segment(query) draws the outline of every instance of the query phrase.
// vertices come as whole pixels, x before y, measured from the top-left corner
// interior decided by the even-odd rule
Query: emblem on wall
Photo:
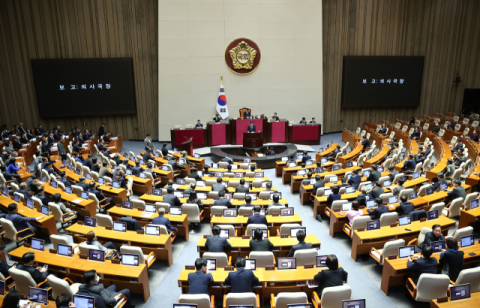
[[[238,38],[231,42],[227,47],[225,53],[225,60],[227,65],[232,72],[242,75],[246,75],[252,73],[259,65],[261,56],[259,48],[257,44],[251,40],[246,38]]]

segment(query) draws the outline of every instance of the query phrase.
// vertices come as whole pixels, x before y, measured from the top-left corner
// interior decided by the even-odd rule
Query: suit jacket
[[[440,130],[440,126],[436,125],[438,126],[436,126],[430,131],[433,133],[438,133]]]
[[[196,180],[196,181],[200,181],[203,179],[196,173],[191,173],[186,177],[191,178],[192,178]]]
[[[385,134],[387,130],[387,128],[386,127],[382,127],[379,131],[380,134]]]
[[[274,246],[270,241],[268,238],[267,239],[259,240],[250,240],[249,245],[252,251],[269,251],[273,250]]]
[[[112,307],[116,302],[114,296],[118,294],[118,292],[114,292],[110,290],[104,288],[104,284],[91,284],[87,285],[83,284],[79,286],[79,291],[76,293],[79,295],[94,297],[95,301],[95,308],[103,308]]]
[[[89,159],[91,158],[87,158],[83,163],[83,165],[89,167],[91,171],[92,167],[93,169],[93,164],[91,160]]]
[[[27,191],[31,191],[35,192],[36,191],[36,187],[40,186],[41,184],[37,182],[36,182],[31,177],[27,179],[26,183],[27,187],[26,189]]]
[[[218,200],[214,201],[214,206],[227,206],[227,208],[235,208],[235,207],[228,199],[224,198],[219,198]]]
[[[154,145],[153,147],[153,143],[151,139],[152,138],[145,138],[144,140],[145,150],[149,150],[153,149]]]
[[[470,139],[476,142],[479,142],[479,139],[478,134],[472,134],[470,137]]]
[[[339,200],[341,199],[341,195],[340,193],[336,194],[332,193],[328,196],[327,201],[328,206],[331,206],[334,201]]]
[[[361,183],[361,179],[360,175],[356,174],[357,175],[352,175],[350,178],[351,181],[353,181],[353,186],[356,188],[354,189],[358,189],[359,184]]]
[[[48,203],[51,202],[52,202],[48,197],[43,194],[38,194],[35,196],[41,200],[43,205],[48,206]]]
[[[422,250],[423,245],[427,245],[433,243],[431,242],[440,241],[445,241],[445,238],[442,233],[439,237],[436,237],[433,232],[429,232],[425,234],[425,236],[424,241],[418,245],[418,249]]]
[[[410,139],[419,138],[420,138],[420,131],[414,131],[410,137]]]
[[[460,143],[456,143],[458,144],[453,148],[452,152],[453,150],[454,152],[458,151],[458,150],[463,148],[463,143],[461,142]]]
[[[75,185],[82,187],[83,191],[87,192],[90,188],[89,184],[88,184],[84,182],[80,182]]]
[[[362,152],[366,152],[364,151],[371,146],[371,145],[368,139],[365,140],[360,143],[364,146],[363,147]]]
[[[166,227],[169,233],[173,231],[177,231],[177,228],[172,226],[168,218],[160,216],[157,216],[159,217],[155,217],[152,221],[152,224],[161,225],[167,226]]]
[[[98,175],[99,177],[110,176],[111,174],[108,168],[101,166],[103,167],[100,167],[99,175]]]
[[[439,263],[442,268],[444,264],[448,264],[448,275],[450,279],[451,280],[455,282],[457,280],[459,273],[463,270],[464,258],[464,252],[459,250],[457,251],[449,249],[444,252],[444,253],[440,255],[440,258]]]
[[[162,147],[161,151],[163,156],[164,156],[164,157],[168,155],[168,149],[166,147]]]
[[[464,199],[465,199],[466,195],[465,188],[461,186],[460,186],[448,191],[449,200],[453,200],[453,199],[461,197]]]
[[[370,191],[370,194],[374,199],[379,197],[380,195],[384,193],[384,189],[380,187],[377,187]]]
[[[409,213],[415,210],[414,205],[413,203],[409,202],[404,202],[406,203],[402,203],[397,207],[396,211],[400,213],[400,215],[405,216],[411,214]]]
[[[218,191],[216,192],[223,191],[227,191],[227,189],[224,184],[218,183],[216,183],[212,185],[212,191]]]
[[[248,131],[249,133],[253,133],[256,132],[256,127],[255,125],[251,125],[251,123],[248,127]]]
[[[100,137],[105,133],[103,124],[102,126],[99,127],[98,134],[97,133],[98,137]]]
[[[377,182],[380,178],[381,177],[381,173],[379,171],[375,170],[373,171],[369,174],[369,175],[367,179],[367,181],[371,181],[373,183]]]
[[[308,155],[303,156],[302,161],[302,163],[306,163],[306,161],[311,160],[311,156],[307,154]]]
[[[29,265],[22,264],[18,264],[16,268],[20,270],[22,270],[28,272],[37,284],[46,280],[46,278],[48,274],[48,272],[41,272],[34,267]]]
[[[239,268],[234,272],[230,272],[224,283],[227,285],[231,285],[231,293],[236,293],[253,292],[252,286],[259,283],[258,279],[251,270],[246,270],[243,268]]]
[[[189,294],[207,294],[208,296],[208,286],[214,283],[214,281],[211,273],[205,273],[201,271],[196,271],[196,272],[188,274],[189,292]]]
[[[249,217],[247,221],[247,225],[250,224],[263,224],[268,225],[267,220],[265,215],[262,215],[257,213]]]
[[[203,128],[203,124],[198,124],[198,122],[195,126],[195,128]]]
[[[236,194],[237,192],[240,193],[247,193],[249,192],[249,188],[239,185],[241,186],[237,186],[235,189]]]
[[[166,203],[170,204],[170,206],[181,206],[181,203],[177,196],[176,196],[172,194],[167,194],[163,196],[163,202]]]
[[[411,159],[407,160],[404,164],[404,170],[407,171],[414,171],[416,166],[416,161],[414,159]]]
[[[139,166],[134,166],[136,167],[132,167],[132,175],[138,175],[144,171],[144,169],[143,168]]]
[[[94,163],[91,170],[95,172],[99,172],[100,170],[100,164],[99,166],[96,162],[95,165]]]
[[[413,280],[415,284],[417,283],[419,278],[421,274],[425,273],[429,273],[434,274],[437,272],[437,259],[433,257],[429,258],[420,258],[416,260],[412,261],[408,261],[407,266],[407,270],[415,272],[415,274],[412,280]]]
[[[145,164],[149,161],[147,160],[154,160],[154,157],[150,155],[150,153],[149,152],[145,152],[143,156],[143,160]]]
[[[17,192],[23,194],[24,196],[24,198],[30,198],[32,197],[32,193],[31,195],[28,190],[24,190],[21,189],[17,190]]]
[[[431,153],[431,149],[429,148],[428,147],[425,151],[425,156],[427,156]]]
[[[293,257],[295,252],[295,251],[303,249],[308,249],[312,248],[312,244],[310,243],[300,242],[299,244],[295,245],[293,245],[290,251],[287,255],[287,257]]]
[[[10,268],[10,266],[2,260],[0,260],[0,271],[4,277],[6,277],[10,276],[9,272],[8,271]]]
[[[398,196],[401,190],[405,189],[405,187],[403,186],[395,186],[392,192],[394,196]]]
[[[381,205],[380,206],[372,210],[368,209],[367,212],[372,216],[373,216],[372,218],[376,220],[376,219],[380,219],[381,215],[385,213],[389,213],[389,209],[387,206]]]
[[[229,251],[231,250],[231,246],[227,239],[223,237],[217,236],[219,235],[213,235],[215,236],[208,237],[206,241],[205,246],[208,250],[210,252],[222,252]]]
[[[248,111],[248,110],[244,112],[244,117],[250,117],[251,115],[251,111]]]
[[[314,280],[319,284],[316,290],[317,294],[322,294],[324,288],[330,287],[339,286],[343,285],[343,281],[346,281],[348,274],[343,268],[338,268],[334,270],[331,270],[327,268],[318,273],[318,274],[314,276]]]

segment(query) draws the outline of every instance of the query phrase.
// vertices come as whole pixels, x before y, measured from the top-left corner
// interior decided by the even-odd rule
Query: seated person
[[[103,252],[107,253],[112,249],[117,252],[119,251],[116,245],[112,242],[108,242],[103,245],[98,241],[95,232],[91,231],[89,231],[86,236],[86,241],[82,243],[84,244],[96,246],[99,250],[105,251]],[[115,253],[113,252],[106,256],[107,261],[108,260],[112,259],[115,255]]]
[[[63,214],[68,213],[69,213],[67,216],[64,217],[64,219],[67,219],[72,217],[76,215],[72,211],[72,210],[66,207],[64,203],[62,202],[61,201],[61,194],[59,193],[55,193],[57,194],[52,195],[52,199],[53,203],[59,205],[60,209],[61,210]],[[70,213],[68,212],[72,212],[73,213]]]
[[[448,275],[451,281],[456,281],[460,272],[462,271],[464,263],[464,252],[459,249],[457,242],[453,237],[446,237],[446,246],[447,250],[443,249],[440,255],[439,265],[443,270],[448,269]]]
[[[173,195],[174,191],[173,187],[168,187],[167,190],[167,194],[163,196],[163,202],[166,203],[170,204],[171,207],[178,206],[176,207],[181,206],[181,203],[177,196]]]
[[[437,180],[435,183],[432,179],[432,183],[431,186],[435,192],[436,191],[439,190],[442,184],[446,183],[445,179],[444,178],[444,174],[440,172],[440,173],[437,174]]]
[[[315,178],[316,181],[314,185],[313,184],[313,189],[312,194],[315,195],[316,195],[318,189],[324,187],[325,185],[325,181],[321,180],[321,176],[320,175],[316,175]]]
[[[400,216],[406,216],[410,214],[410,212],[414,211],[415,210],[414,205],[412,202],[408,202],[407,196],[403,195],[400,199],[400,204],[396,209],[397,213],[398,211]]]
[[[395,186],[392,191],[392,192],[394,196],[398,196],[400,192],[401,191],[406,188],[403,186],[405,182],[404,180],[399,180],[398,182],[398,186]]]
[[[384,188],[382,188],[382,185],[378,182],[375,183],[375,188],[368,192],[374,199],[380,197],[380,195],[384,193]]]
[[[16,267],[18,270],[22,270],[28,272],[37,285],[45,281],[47,276],[49,275],[47,268],[42,267],[38,266],[39,267],[34,267],[35,261],[35,254],[32,252],[26,252],[22,257],[22,264],[17,265]],[[41,285],[42,288],[48,288],[49,284],[46,282]]]
[[[217,225],[212,228],[212,232],[213,236],[207,238],[205,245],[206,249],[210,252],[220,252],[231,251],[231,246],[227,239],[219,236],[221,231],[221,226]]]
[[[246,196],[245,199],[245,204],[242,204],[238,207],[252,207],[251,200],[252,202],[252,198],[250,196]]]
[[[245,187],[245,179],[240,179],[240,185],[236,187],[235,188],[235,192],[238,193],[247,193],[249,192],[249,188],[247,187]]]
[[[35,232],[39,231],[38,227],[33,227],[29,222],[33,221],[37,221],[42,219],[46,216],[32,217],[26,217],[18,214],[18,208],[16,203],[12,203],[8,205],[8,213],[5,218],[11,221],[18,232],[29,228]],[[32,233],[30,231],[26,231],[19,234],[19,237],[22,237]]]
[[[218,192],[219,198],[219,199],[214,201],[213,204],[215,206],[227,206],[227,208],[235,208],[235,207],[228,199],[224,198],[225,194],[225,190],[224,192],[223,190]]]
[[[327,269],[324,269],[314,276],[314,280],[318,283],[318,286],[315,290],[320,298],[324,289],[329,287],[340,286],[347,280],[348,273],[342,268],[338,268],[338,260],[336,255],[332,254],[327,257],[326,262]]]
[[[115,173],[113,181],[118,182],[120,184],[120,188],[122,188],[126,189],[127,187],[124,175],[122,170],[115,172]],[[165,203],[165,198],[164,201]]]
[[[349,224],[352,225],[353,219],[358,216],[363,216],[363,211],[358,209],[360,205],[359,202],[355,201],[354,201],[352,203],[352,207],[348,212],[347,210],[346,216],[349,220]]]
[[[216,191],[218,192],[223,191],[227,191],[227,187],[223,184],[222,183],[222,178],[220,177],[218,177],[216,181],[217,183],[212,185],[212,191]]]
[[[306,125],[307,123],[305,117],[302,117],[301,122],[300,120],[299,124],[303,124]]]
[[[248,109],[244,112],[243,117],[244,115],[244,119],[245,118],[251,117],[251,111],[252,110]]]
[[[279,196],[278,194],[274,194],[272,198],[272,200],[273,202],[268,205],[267,210],[267,214],[268,214],[271,207],[278,206],[285,206],[285,204],[283,203],[279,203]]]
[[[387,130],[386,124],[384,123],[383,123],[381,128],[380,129],[378,133],[384,135],[386,134]]]
[[[361,193],[358,195],[356,200],[359,204],[360,206],[364,206],[366,205],[367,193],[367,189],[364,185],[361,189]]]
[[[382,215],[385,213],[389,213],[389,208],[386,206],[384,206],[381,198],[375,198],[375,201],[378,207],[374,209],[367,209],[368,214],[372,217],[372,220],[376,220],[380,219],[381,215]]]
[[[114,307],[121,298],[120,294],[124,295],[127,299],[124,308],[131,308],[132,306],[130,292],[128,289],[124,289],[118,292],[116,290],[116,285],[112,284],[105,289],[104,285],[99,283],[100,278],[97,274],[96,270],[91,270],[84,272],[83,277],[85,284],[81,284],[77,293],[79,295],[94,297],[95,299],[95,304],[96,308],[101,308]]]
[[[316,124],[315,117],[312,117],[312,120],[308,123],[311,124]]]
[[[372,170],[369,175],[367,179],[367,181],[371,181],[373,183],[377,182],[380,178],[382,176],[378,169],[377,165],[373,164],[371,166]]]
[[[221,162],[228,162],[229,164],[233,164],[233,160],[230,158],[228,154],[223,158],[222,157]]]
[[[294,257],[294,255],[295,251],[303,249],[308,249],[312,248],[312,244],[310,243],[306,243],[305,240],[306,235],[304,231],[303,230],[299,230],[298,232],[297,230],[296,236],[298,243],[298,244],[292,246],[291,250],[290,251],[287,255],[287,257]]]
[[[334,186],[330,188],[332,192],[328,197],[327,200],[327,204],[330,208],[331,207],[333,202],[341,199],[341,195],[339,192],[339,188],[338,186]]]
[[[247,225],[250,224],[263,224],[268,225],[267,220],[265,215],[261,215],[260,213],[261,211],[261,207],[257,205],[253,207],[253,215],[249,217],[247,221]],[[248,195],[247,198],[250,198]]]
[[[213,121],[215,121],[215,123],[219,123],[221,120],[220,116],[217,114],[213,117]]]
[[[177,231],[177,228],[172,226],[168,218],[164,217],[165,212],[165,208],[161,207],[159,208],[158,209],[158,217],[153,218],[152,223],[152,224],[157,225],[162,225],[166,226],[168,233],[175,232]],[[176,234],[174,233],[173,235],[172,233],[172,237]]]
[[[305,163],[309,160],[311,160],[311,157],[306,150],[305,152],[304,150],[303,154],[302,163]]]
[[[446,202],[450,202],[457,198],[461,198],[465,199],[466,195],[465,187],[461,186],[461,181],[458,177],[457,179],[453,180],[453,183],[454,189],[451,190],[447,192],[448,196],[446,200]]]
[[[196,123],[195,128],[203,128],[203,123],[202,125],[200,120],[197,120],[197,125]]]
[[[364,153],[367,149],[371,147],[371,143],[369,141],[366,137],[367,136],[363,136],[362,139],[361,143],[363,146],[362,153]]]
[[[422,247],[426,245],[430,245],[432,242],[439,241],[445,241],[445,238],[442,233],[441,225],[435,223],[432,227],[432,231],[425,234],[424,242],[420,243],[419,243],[417,247],[415,247],[415,252],[420,252],[422,251]]]
[[[45,191],[43,186],[39,186],[37,189],[37,193],[36,197],[41,200],[43,206],[48,206],[48,203],[52,201],[46,196],[45,195]]]
[[[192,167],[190,175],[189,173],[187,177],[188,178],[192,178],[196,180],[196,181],[200,181],[203,179],[197,174],[198,170],[197,168],[193,168]]]
[[[89,193],[90,193],[94,194],[101,205],[110,204],[108,203],[112,204],[113,202],[113,198],[111,197],[105,197],[103,193],[99,190],[96,189],[96,183],[93,181],[92,180],[89,184],[88,194]]]
[[[416,127],[415,126],[414,131],[410,136],[410,139],[413,140],[418,140],[420,137],[420,132],[418,127]]]
[[[263,233],[262,229],[258,228],[254,230],[252,230],[252,238],[249,243],[249,245],[252,251],[272,251],[274,246],[273,245],[268,238],[264,239],[263,238]]]
[[[189,196],[189,198],[186,203],[193,204],[197,204],[199,208],[200,212],[204,207],[204,205],[202,201],[203,200],[198,199],[197,196],[196,192],[191,192]],[[194,184],[193,182],[192,184]]]
[[[55,299],[56,307],[59,308],[64,308],[75,307],[71,297],[70,295],[63,293],[61,295],[57,296],[56,301]]]
[[[277,117],[277,112],[274,112],[273,116],[272,117],[272,121],[279,121],[280,120],[278,116]]]
[[[225,280],[224,285],[231,285],[230,293],[238,293],[253,292],[252,287],[258,284],[259,280],[251,270],[247,270],[244,268],[246,263],[245,257],[239,256],[236,260],[235,265],[237,268],[237,270],[233,272],[229,272],[228,276]]]
[[[475,142],[479,142],[479,138],[478,133],[476,129],[474,129],[472,135],[468,138],[471,140]]]
[[[420,276],[422,273],[436,274],[437,270],[437,259],[431,256],[433,252],[433,249],[430,244],[427,244],[422,247],[421,253],[422,251],[422,257],[414,260],[413,257],[417,255],[409,254],[408,258],[407,267],[408,271],[414,272],[414,275],[412,279],[415,284],[417,284]],[[409,283],[408,288],[412,290],[413,289]]]
[[[214,283],[214,281],[211,273],[208,272],[207,264],[207,260],[203,258],[196,258],[195,264],[196,272],[188,274],[189,294],[205,294],[209,295],[208,287]]]

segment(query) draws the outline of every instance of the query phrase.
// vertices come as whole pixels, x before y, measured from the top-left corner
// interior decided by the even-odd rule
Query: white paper
[[[76,199],[71,202],[78,203],[80,203],[84,200],[82,199]]]
[[[141,215],[141,217],[146,217],[147,218],[151,217],[154,213],[148,212],[143,212]]]

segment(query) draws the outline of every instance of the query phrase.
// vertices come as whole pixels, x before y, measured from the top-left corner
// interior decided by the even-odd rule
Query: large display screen
[[[92,116],[136,114],[135,87],[133,69],[133,58],[90,58],[88,59],[32,59],[32,65],[35,82],[37,99],[40,114],[42,118],[57,117]]]
[[[404,107],[414,107],[419,106],[422,83],[424,60],[424,56],[344,56],[343,67],[342,108],[381,108]]]

